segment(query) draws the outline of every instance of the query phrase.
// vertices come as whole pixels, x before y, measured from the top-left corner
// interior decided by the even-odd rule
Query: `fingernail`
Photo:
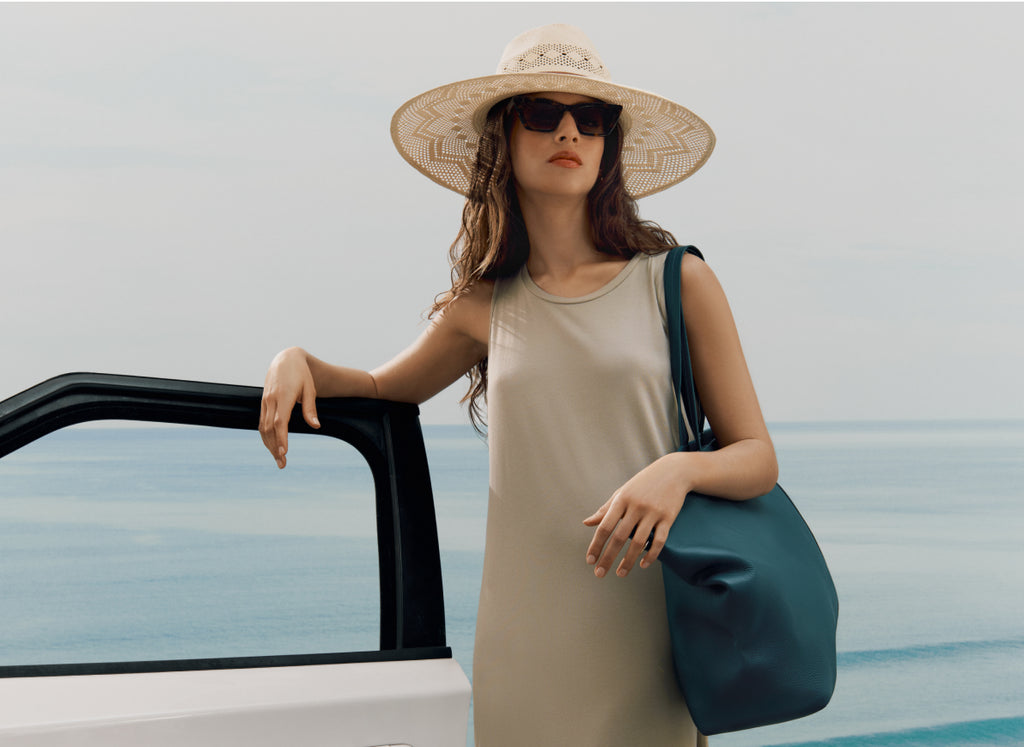
[[[283,446],[279,446],[278,452],[282,457],[285,453],[285,450]]]
[[[587,556],[586,560],[587,564],[594,564],[596,561],[596,557],[592,554]]]
[[[644,560],[642,560],[640,564],[642,568],[647,568],[651,565],[650,564],[645,558]]]
[[[321,425],[320,424],[319,420],[315,417],[313,417],[311,421],[311,422],[314,427],[318,427]]]
[[[598,567],[595,571],[595,575],[600,578],[604,576],[605,574],[605,569],[601,567]]]
[[[616,574],[620,577],[624,577],[627,575],[628,571],[625,569],[619,569]]]

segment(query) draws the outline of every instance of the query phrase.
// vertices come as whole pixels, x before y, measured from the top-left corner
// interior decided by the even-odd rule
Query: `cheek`
[[[521,139],[519,124],[515,122],[509,137],[509,156],[514,174],[518,169],[522,151],[522,137]]]
[[[530,172],[536,170],[534,163],[542,152],[543,148],[538,145],[537,141],[543,139],[538,134],[524,129],[517,121],[513,126],[509,140],[509,157],[514,178],[518,176],[527,177]]]
[[[509,146],[511,154],[518,154],[522,156],[536,150],[541,147],[546,143],[545,136],[550,137],[550,133],[541,133],[525,129],[518,121],[514,121],[509,137]]]
[[[602,160],[604,155],[604,138],[593,138],[594,143],[591,148],[581,149],[581,153],[585,155],[587,163],[591,165],[595,182],[600,177]]]

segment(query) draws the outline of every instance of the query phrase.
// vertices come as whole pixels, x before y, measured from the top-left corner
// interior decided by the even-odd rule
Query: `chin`
[[[586,200],[596,181],[585,179],[557,179],[555,180],[545,180],[541,182],[533,182],[527,185],[517,182],[517,188],[520,194],[520,199],[524,196],[542,198],[574,198]]]

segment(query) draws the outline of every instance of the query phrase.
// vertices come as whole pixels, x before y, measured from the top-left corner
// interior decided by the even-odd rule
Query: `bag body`
[[[783,722],[813,713],[827,706],[835,687],[838,596],[828,568],[813,534],[784,490],[778,484],[768,494],[744,501],[725,500],[697,493],[689,493],[660,553],[676,677],[700,733],[709,735]],[[683,450],[713,450],[718,448],[711,431],[702,431],[703,418],[693,381],[680,300],[680,265],[685,252],[700,254],[694,247],[676,247],[665,262],[665,294],[675,390],[680,394],[680,442]],[[682,412],[689,414],[695,438],[688,442]]]

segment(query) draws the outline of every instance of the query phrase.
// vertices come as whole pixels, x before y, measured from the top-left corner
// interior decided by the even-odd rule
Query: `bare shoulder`
[[[489,309],[494,289],[494,281],[481,279],[473,282],[466,291],[460,298],[468,300],[472,304],[476,306],[484,305]]]
[[[718,308],[719,312],[728,309],[728,303],[723,289],[715,273],[707,263],[698,257],[691,254],[685,254],[682,260],[681,267],[681,297],[685,315],[692,318],[704,311]]]
[[[696,284],[713,280],[717,282],[714,272],[706,262],[694,254],[687,253],[682,257],[681,270],[681,278],[684,282],[689,280]]]
[[[455,330],[472,338],[478,344],[487,345],[489,337],[491,303],[494,289],[494,281],[478,280],[473,282],[467,290],[449,302],[440,315],[441,320],[452,325]]]

